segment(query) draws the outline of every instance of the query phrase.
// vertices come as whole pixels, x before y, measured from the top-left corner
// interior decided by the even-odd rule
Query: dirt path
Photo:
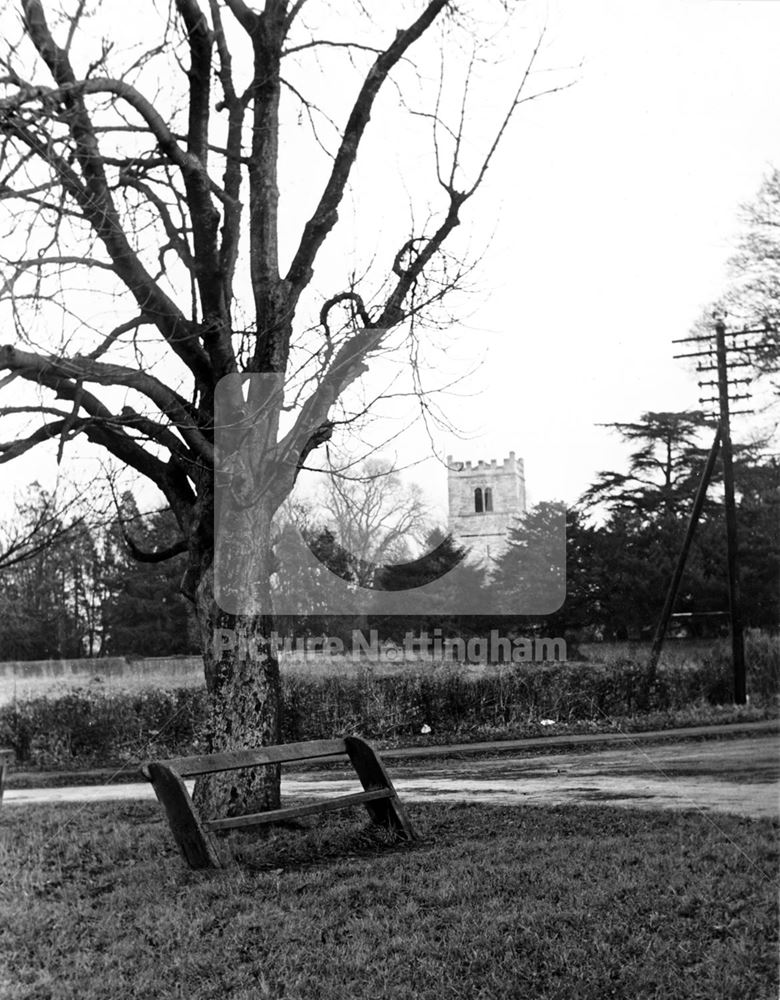
[[[453,760],[392,763],[391,772],[395,785],[405,801],[435,800],[509,804],[567,804],[600,802],[649,809],[695,809],[771,818],[780,817],[780,738],[776,734],[693,743],[679,742],[656,745],[629,742],[618,749],[530,756],[526,754],[487,760]],[[131,784],[7,790],[4,805],[155,798],[149,785]],[[347,770],[301,773],[283,778],[283,795],[296,798],[331,795],[356,790],[355,775]]]

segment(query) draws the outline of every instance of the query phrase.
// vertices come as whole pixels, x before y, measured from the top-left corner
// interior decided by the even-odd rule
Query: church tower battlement
[[[450,455],[447,459],[448,481],[449,531],[461,545],[470,549],[470,561],[488,563],[496,559],[506,547],[508,532],[518,518],[526,512],[525,476],[523,460],[512,451],[503,461],[456,462]]]

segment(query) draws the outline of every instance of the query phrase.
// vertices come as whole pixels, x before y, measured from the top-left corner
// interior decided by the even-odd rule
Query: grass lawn
[[[369,998],[583,1000],[662,998],[666,1000],[775,1000],[778,994],[776,876],[778,861],[777,823],[691,813],[639,813],[608,807],[516,808],[434,804],[411,809],[424,840],[412,846],[391,846],[381,831],[371,831],[361,810],[335,814],[292,829],[278,829],[224,843],[241,861],[220,872],[192,873],[181,862],[156,804],[123,803],[82,806],[3,807],[0,864],[3,879],[0,930],[0,996],[5,1000],[139,998],[365,1000]]]

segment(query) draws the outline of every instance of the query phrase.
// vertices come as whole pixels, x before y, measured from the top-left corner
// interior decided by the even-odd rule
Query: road
[[[626,743],[616,749],[568,752],[541,755],[515,754],[496,759],[392,761],[389,770],[403,801],[465,801],[501,804],[592,804],[600,802],[642,809],[696,809],[714,813],[725,812],[754,817],[780,818],[780,739],[776,733],[701,742],[680,741],[660,744]],[[155,799],[148,784],[108,784],[64,788],[8,789],[3,806],[40,803],[100,801],[130,799]],[[283,777],[282,796],[293,798],[323,797],[357,790],[355,775],[347,769],[299,773]]]

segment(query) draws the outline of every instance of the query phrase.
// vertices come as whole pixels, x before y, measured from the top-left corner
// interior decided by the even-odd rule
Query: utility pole
[[[731,402],[750,398],[748,393],[729,394],[732,386],[748,385],[752,379],[731,377],[730,369],[752,365],[751,352],[760,349],[760,344],[743,339],[752,334],[764,334],[767,329],[728,331],[722,317],[714,316],[714,334],[679,339],[673,343],[693,343],[705,349],[674,356],[678,358],[697,358],[696,372],[717,372],[717,378],[700,381],[698,386],[717,388],[717,395],[699,399],[701,404],[717,404],[717,413],[708,414],[718,419],[718,429],[699,486],[687,530],[654,639],[650,660],[650,678],[654,675],[692,540],[718,453],[722,454],[724,486],[730,624],[734,681],[734,700],[736,704],[746,704],[746,678],[743,629],[740,606],[736,509],[733,467],[733,449],[730,426],[731,415],[753,412],[749,410],[730,411]]]
[[[733,452],[730,428],[729,397],[729,378],[725,323],[719,317],[715,324],[718,388],[722,450],[726,528],[730,619],[734,678],[734,700],[736,704],[746,704],[746,683],[744,653],[744,642],[739,595],[738,551],[733,469]]]

